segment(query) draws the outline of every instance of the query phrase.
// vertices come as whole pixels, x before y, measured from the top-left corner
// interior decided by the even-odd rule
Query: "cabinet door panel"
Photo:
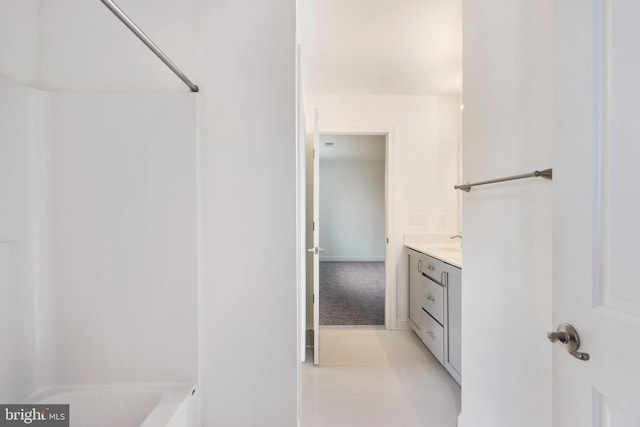
[[[447,271],[447,284],[446,288],[447,298],[447,304],[446,323],[447,327],[446,338],[446,361],[445,366],[454,378],[459,382],[461,381],[461,270],[453,267]]]
[[[409,317],[412,328],[420,335],[424,327],[424,318],[422,310],[422,303],[426,300],[427,292],[423,277],[419,269],[420,257],[410,252],[409,257],[409,267],[410,271],[409,278]]]

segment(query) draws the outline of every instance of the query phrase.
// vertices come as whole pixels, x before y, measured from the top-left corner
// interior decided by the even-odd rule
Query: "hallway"
[[[460,405],[460,388],[449,376],[413,332],[405,330],[387,330],[380,328],[346,328],[324,327],[320,332],[321,364],[315,367],[312,363],[303,363],[302,376],[302,427],[344,427],[348,426],[387,427],[455,427]]]

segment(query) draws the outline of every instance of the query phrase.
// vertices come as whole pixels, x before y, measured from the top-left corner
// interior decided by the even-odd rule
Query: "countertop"
[[[405,246],[417,251],[434,257],[444,262],[460,268],[462,268],[462,250],[460,246],[456,244],[427,243],[421,242],[405,242]]]

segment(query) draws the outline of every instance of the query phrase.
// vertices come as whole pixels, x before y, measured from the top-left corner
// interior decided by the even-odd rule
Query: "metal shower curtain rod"
[[[110,10],[158,57],[189,87],[192,92],[199,92],[199,87],[190,80],[157,46],[112,0],[99,0]]]

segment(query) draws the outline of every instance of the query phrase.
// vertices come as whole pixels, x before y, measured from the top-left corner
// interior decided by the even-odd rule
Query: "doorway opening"
[[[339,320],[322,328],[357,327],[396,329],[397,307],[395,272],[397,268],[398,250],[392,239],[393,210],[394,202],[395,128],[385,126],[364,126],[343,124],[323,125],[321,130],[319,124],[319,112],[316,108],[312,135],[306,140],[306,190],[304,198],[306,206],[306,269],[305,308],[301,318],[306,319],[305,354],[304,360],[312,360],[315,365],[320,364],[321,331],[320,306],[324,296],[320,289],[320,255],[323,255],[324,262],[340,262],[344,266],[346,262],[380,262],[384,272],[383,286],[384,296],[379,299],[383,307],[380,311],[385,321],[371,327],[371,321],[365,319],[358,322]],[[339,244],[328,241],[333,248],[320,241],[323,226],[320,220],[320,210],[322,209],[320,197],[321,189],[320,180],[321,137],[323,142],[321,147],[331,148],[329,156],[339,157],[341,149],[351,152],[349,158],[378,163],[382,168],[376,169],[378,178],[382,174],[382,185],[375,190],[378,195],[377,202],[373,204],[369,203],[367,210],[371,210],[373,206],[381,206],[375,220],[382,223],[382,234],[379,238],[383,245],[382,253],[370,249],[370,253],[350,254],[350,258],[344,257],[345,252]],[[342,189],[355,185],[353,175],[344,175],[337,180]],[[365,189],[353,190],[346,193],[347,205],[353,207],[353,200],[361,196]],[[338,143],[352,138],[356,141],[353,146],[340,147]],[[340,220],[345,215],[351,215],[361,222],[364,214],[360,214],[340,214]],[[367,240],[363,237],[351,237],[344,244],[353,244],[355,240]],[[376,234],[370,226],[364,231],[373,236],[366,239],[375,239]],[[336,216],[340,208],[328,210],[329,215]],[[348,231],[337,233],[349,235],[348,230],[356,226],[344,227]],[[375,142],[377,151],[372,151],[370,145]],[[379,205],[380,196],[384,203]],[[353,168],[344,168],[352,172]],[[372,181],[380,183],[380,179]],[[380,229],[379,222],[376,229]]]
[[[386,190],[385,185],[386,135],[360,135],[320,134],[319,147],[319,193],[320,245],[326,250],[320,254],[319,281],[319,314],[321,326],[385,326],[385,248],[386,244],[385,215]]]

